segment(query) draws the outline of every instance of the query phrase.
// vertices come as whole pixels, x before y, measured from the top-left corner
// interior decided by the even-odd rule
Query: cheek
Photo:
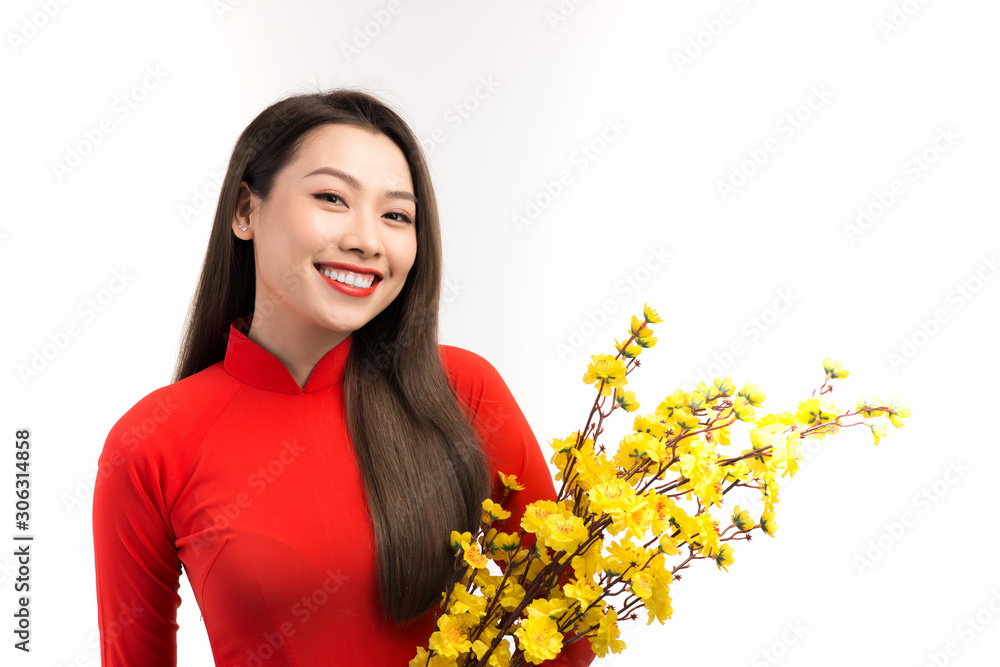
[[[314,270],[309,260],[311,256],[305,251],[309,247],[303,240],[285,235],[277,237],[265,237],[255,255],[258,272],[271,289],[286,290],[297,287],[309,276],[308,270]]]
[[[417,244],[415,233],[411,238],[406,239],[405,243],[401,245],[397,254],[400,273],[408,274],[414,265],[416,260]]]

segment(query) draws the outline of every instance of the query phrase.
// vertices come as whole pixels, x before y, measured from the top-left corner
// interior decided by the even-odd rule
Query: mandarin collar
[[[309,377],[304,387],[300,387],[294,378],[281,361],[246,335],[249,328],[249,316],[235,319],[231,324],[223,365],[225,370],[243,383],[268,391],[291,394],[307,393],[329,388],[340,381],[345,367],[351,344],[352,334],[332,348],[319,360]]]

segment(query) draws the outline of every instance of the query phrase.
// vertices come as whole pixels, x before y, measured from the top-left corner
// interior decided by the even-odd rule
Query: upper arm
[[[99,460],[93,499],[93,530],[101,659],[102,667],[122,667],[140,665],[151,667],[176,667],[176,611],[180,603],[178,591],[181,568],[169,519],[169,507],[163,492],[163,482],[170,473],[156,446],[155,434],[141,438],[146,417],[143,407],[147,402],[141,401],[114,425],[107,438]]]

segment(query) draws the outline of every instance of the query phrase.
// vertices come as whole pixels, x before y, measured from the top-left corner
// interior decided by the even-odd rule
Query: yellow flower
[[[856,406],[857,411],[864,417],[867,418],[877,417],[882,415],[884,405],[882,401],[876,397],[866,398],[863,397],[858,399]]]
[[[618,639],[620,632],[617,622],[617,613],[614,609],[610,609],[605,616],[600,618],[596,636],[591,639],[591,648],[598,657],[604,657],[609,650],[614,653],[620,653],[626,646],[625,642]]]
[[[766,511],[761,517],[760,522],[760,526],[763,532],[768,535],[773,537],[778,527],[775,521],[773,509],[772,511]]]
[[[566,596],[579,602],[584,607],[589,605],[600,597],[604,593],[604,588],[587,579],[572,581],[563,585],[563,591]]]
[[[626,384],[626,368],[622,361],[607,354],[592,355],[592,361],[588,366],[587,370],[583,377],[584,383],[600,387],[602,395],[606,396],[611,394],[613,388],[622,386]]]
[[[513,491],[523,490],[525,487],[519,483],[515,475],[506,475],[502,472],[498,472],[499,477],[503,486],[507,489]]]
[[[453,550],[457,551],[462,548],[462,542],[470,542],[472,539],[470,532],[459,533],[458,531],[451,531],[450,538],[450,545]]]
[[[481,619],[485,614],[487,600],[483,597],[469,593],[461,583],[455,583],[452,592],[449,603],[449,613],[459,620],[465,622],[462,624],[471,625]],[[464,615],[468,615],[468,619],[461,618]]]
[[[622,356],[628,358],[634,358],[640,355],[643,348],[631,341],[627,346],[622,342],[615,339],[615,346]]]
[[[733,402],[733,410],[736,418],[742,421],[751,421],[755,414],[754,408],[750,406],[747,399],[741,396],[737,396]]]
[[[653,332],[650,328],[646,326],[647,322],[644,320],[640,320],[637,316],[632,316],[630,329],[630,333],[638,339],[651,336]]]
[[[696,391],[704,396],[707,405],[713,405],[719,396],[719,390],[715,385],[709,386],[704,383],[700,382],[696,386]]]
[[[655,494],[649,504],[649,506],[652,512],[651,527],[654,534],[661,534],[668,527],[672,511],[675,507],[675,503],[669,498],[659,494]]]
[[[842,369],[840,361],[832,359],[832,357],[826,357],[823,362],[824,371],[829,378],[834,379],[840,379],[845,378],[849,375],[849,371]]]
[[[719,394],[723,397],[732,396],[735,390],[735,386],[732,382],[730,377],[723,379],[717,378],[714,380],[714,384]]]
[[[498,532],[492,542],[493,548],[497,550],[505,552],[510,555],[515,553],[521,548],[521,539],[518,535],[502,532]]]
[[[644,336],[636,337],[635,341],[640,347],[645,348],[650,348],[654,347],[658,339],[650,335],[648,336]]]
[[[633,431],[648,433],[653,436],[658,438],[665,435],[665,430],[661,422],[653,415],[637,415],[633,421]]]
[[[525,610],[529,619],[539,616],[545,616],[558,622],[561,618],[569,609],[570,603],[563,599],[543,599],[539,598],[532,601]]]
[[[737,395],[744,397],[749,404],[754,407],[759,407],[766,398],[766,394],[760,390],[758,385],[752,385],[747,382],[744,387],[745,388],[740,389]]]
[[[614,478],[594,485],[587,493],[591,511],[597,514],[605,512],[613,516],[620,515],[629,510],[636,501],[634,488],[628,483],[622,479]]]
[[[767,466],[782,470],[782,476],[787,473],[794,476],[798,469],[798,464],[802,457],[799,434],[793,430],[789,431],[785,424],[773,423],[766,426],[757,426],[751,429],[750,436],[755,449],[763,449],[767,446],[771,446],[770,457],[767,461]]]
[[[604,561],[602,554],[603,552],[603,543],[598,540],[591,544],[583,554],[574,557],[571,562],[576,577],[581,581],[588,580],[594,576],[603,569]]]
[[[549,444],[556,453],[561,453],[568,452],[575,447],[578,435],[578,432],[575,432],[565,439],[554,438]]]
[[[455,658],[448,658],[442,655],[437,654],[431,655],[428,659],[429,653],[425,648],[421,647],[417,649],[417,655],[408,663],[408,667],[455,667],[456,663]]]
[[[477,659],[481,660],[489,649],[493,641],[499,633],[498,627],[485,627],[477,640],[472,643],[472,650],[475,654]],[[488,659],[487,664],[490,667],[508,667],[510,663],[510,648],[509,641],[505,636],[498,644],[494,651]]]
[[[589,533],[584,523],[583,519],[568,512],[557,513],[553,512],[547,516],[544,523],[538,533],[538,537],[544,545],[556,551],[564,551],[571,553],[583,542],[588,538]]]
[[[779,413],[770,413],[755,421],[756,426],[765,426],[776,423],[788,426],[793,425],[795,422],[793,415],[788,412],[781,412]]]
[[[718,550],[713,556],[719,569],[728,572],[728,566],[734,562],[734,559],[732,555],[733,551],[732,547],[727,543],[722,543]]]
[[[673,393],[662,400],[655,410],[655,416],[660,419],[674,419],[674,412],[682,412],[681,407],[685,397],[685,392],[681,389],[677,389]]]
[[[836,419],[835,406],[832,399],[828,397],[822,397],[820,398],[813,398],[800,402],[795,418],[797,422],[810,426],[827,423]]]
[[[438,618],[437,625],[439,629],[432,634],[429,643],[429,649],[447,658],[453,659],[458,658],[460,653],[470,651],[471,643],[462,629],[458,620],[451,615],[443,614]]]
[[[550,514],[559,512],[561,508],[553,501],[545,500],[535,500],[526,507],[521,519],[520,525],[527,533],[537,533],[542,529],[547,518]]]
[[[620,392],[620,391],[615,393],[615,399],[622,408],[629,412],[633,412],[637,410],[639,406],[633,391]]]
[[[509,667],[511,655],[508,639],[503,638],[489,658],[487,663],[489,667]],[[482,659],[483,656],[489,648],[497,633],[496,628],[489,628],[484,631],[482,636],[473,643],[472,649],[478,659]]]
[[[549,616],[539,615],[522,621],[520,627],[512,633],[519,639],[518,646],[523,650],[525,658],[534,664],[539,664],[544,661],[556,658],[562,649],[562,642],[563,636],[558,630],[556,623]]]
[[[656,310],[652,309],[648,304],[644,304],[644,319],[649,323],[657,323],[662,322],[662,318],[659,315]]]
[[[610,576],[620,576],[625,580],[629,580],[643,567],[653,554],[650,550],[633,544],[627,540],[620,540],[612,543],[608,549],[608,555],[606,559],[606,573]]]
[[[616,465],[625,469],[629,469],[635,464],[636,460],[646,458],[657,462],[661,461],[666,454],[665,445],[657,438],[645,432],[627,434],[619,444],[619,450],[613,460]]]
[[[490,498],[483,501],[482,506],[484,511],[483,516],[482,523],[487,524],[493,521],[502,520],[507,518],[512,514]]]
[[[631,592],[641,599],[645,600],[652,596],[653,591],[654,579],[652,573],[644,570],[635,573],[629,581],[629,585]]]
[[[508,579],[501,593],[500,603],[503,608],[508,611],[512,611],[519,606],[525,595],[526,591],[515,581]]]
[[[682,431],[692,430],[700,425],[700,423],[697,417],[693,415],[679,412],[676,416],[676,422]]]
[[[695,517],[694,520],[698,527],[697,533],[692,535],[690,542],[695,549],[700,549],[703,555],[710,555],[717,551],[720,543],[717,522],[712,519],[711,515],[706,512]]]
[[[461,544],[464,553],[463,560],[472,567],[478,569],[487,567],[488,560],[481,550],[480,545],[476,542],[469,543],[463,540]]]
[[[875,446],[879,444],[880,438],[886,435],[888,427],[891,423],[890,419],[884,416],[880,416],[867,423],[872,432]]]
[[[754,523],[751,519],[748,512],[744,510],[740,510],[738,504],[734,509],[732,517],[733,524],[736,526],[739,531],[745,532],[754,528]]]
[[[673,556],[679,553],[679,546],[677,539],[668,534],[663,534],[660,539],[658,546],[658,551],[667,555]]]
[[[896,428],[903,427],[902,419],[911,416],[911,411],[908,406],[908,401],[894,397],[889,403],[887,407],[892,411],[888,415],[891,422]]]

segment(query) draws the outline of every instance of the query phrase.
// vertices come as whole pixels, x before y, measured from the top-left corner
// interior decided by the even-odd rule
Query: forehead
[[[374,186],[400,187],[404,185],[412,188],[409,166],[401,149],[386,135],[355,126],[343,124],[325,124],[309,131],[303,137],[295,157],[289,165],[291,171],[301,172],[299,176],[306,174],[318,167],[332,167],[350,173],[365,183],[371,182]]]

